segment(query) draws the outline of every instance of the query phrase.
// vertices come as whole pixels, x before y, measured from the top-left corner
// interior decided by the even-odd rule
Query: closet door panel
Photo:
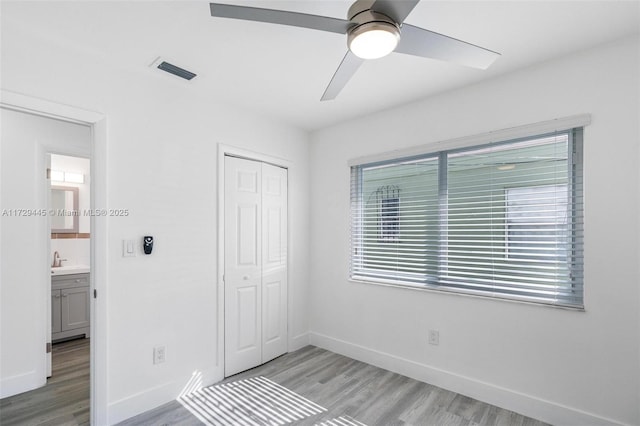
[[[262,212],[263,234],[262,257],[263,287],[262,309],[263,313],[263,353],[262,362],[266,362],[287,352],[287,320],[288,316],[287,289],[287,202],[287,170],[282,168],[263,163],[262,172]]]
[[[287,287],[287,220],[287,169],[249,160],[225,157],[225,373],[226,377],[257,366],[285,353],[288,347],[287,320],[288,316]]]
[[[261,163],[229,157],[225,157],[225,326],[225,376],[229,376],[256,366],[262,363],[262,252]]]

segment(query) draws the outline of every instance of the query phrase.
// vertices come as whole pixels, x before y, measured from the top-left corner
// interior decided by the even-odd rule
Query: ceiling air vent
[[[181,78],[188,80],[192,80],[197,74],[177,66],[164,60],[161,58],[157,58],[151,65],[151,67],[154,67]]]

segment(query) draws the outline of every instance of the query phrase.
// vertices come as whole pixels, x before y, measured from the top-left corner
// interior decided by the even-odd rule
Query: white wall
[[[100,294],[107,299],[107,334],[93,337],[106,340],[108,376],[108,423],[114,423],[175,398],[196,371],[202,373],[206,384],[222,377],[222,361],[217,359],[217,201],[217,144],[222,143],[289,160],[292,246],[289,282],[293,302],[290,332],[296,346],[305,344],[307,324],[308,232],[308,135],[302,131],[234,107],[220,104],[199,94],[196,80],[190,84],[140,65],[140,73],[125,73],[84,52],[76,52],[15,28],[10,37],[2,36],[2,88],[106,114],[107,127],[108,203],[110,208],[129,209],[130,216],[108,218],[108,283]],[[155,239],[153,255],[122,258],[122,240],[132,238],[139,241],[143,235],[153,235]],[[152,347],[166,344],[166,364],[152,365]]]
[[[61,263],[64,266],[73,266],[77,265],[86,266],[90,265],[90,238],[56,238],[50,240],[51,242],[49,257],[49,263],[52,263],[54,253],[57,251],[59,254],[61,259],[67,259]]]
[[[310,342],[556,424],[640,423],[638,407],[640,379],[639,217],[639,96],[640,92],[639,41],[635,37],[441,95],[320,131],[312,136],[311,159],[311,304]],[[585,129],[585,312],[431,292],[401,289],[349,282],[349,159],[583,113],[592,113],[592,124]],[[427,329],[440,330],[440,346],[427,345]]]
[[[46,287],[50,285],[50,257],[46,243],[49,233],[47,216],[15,216],[14,209],[47,209],[45,170],[45,152],[59,151],[68,149],[80,154],[89,155],[90,128],[84,126],[7,110],[0,109],[1,134],[0,139],[0,209],[2,213],[0,224],[0,385],[0,398],[45,385],[45,354],[47,305],[51,301],[46,299]]]

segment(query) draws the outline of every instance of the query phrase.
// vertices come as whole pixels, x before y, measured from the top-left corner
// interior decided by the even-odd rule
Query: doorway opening
[[[66,376],[64,397],[54,390],[59,387],[60,379],[46,380],[52,373],[52,352],[53,342],[90,335],[90,282],[89,277],[91,252],[89,240],[77,238],[89,235],[89,219],[81,217],[78,202],[80,198],[87,211],[90,205],[89,188],[89,159],[50,154],[67,151],[91,156],[91,129],[88,125],[68,122],[25,112],[7,110],[2,108],[2,207],[2,294],[8,296],[1,309],[5,312],[2,330],[2,385],[3,407],[2,424],[11,424],[15,419],[20,423],[37,424],[40,418],[47,418],[54,414],[45,413],[32,417],[44,403],[62,415],[72,414],[81,423],[89,421],[90,384],[88,351],[84,357],[84,366],[77,372],[75,364],[66,362],[63,369],[57,368],[56,372]],[[9,403],[15,397],[27,400],[27,404]],[[69,175],[51,173],[52,164],[55,170],[67,170]],[[63,420],[57,416],[50,419],[54,423]],[[20,310],[12,310],[10,304],[20,306]],[[83,346],[89,350],[88,340]]]
[[[0,89],[0,110],[3,114],[2,139],[2,209],[28,207],[35,212],[32,219],[19,221],[10,217],[3,217],[0,232],[2,236],[2,294],[17,289],[21,292],[3,300],[11,300],[11,304],[2,302],[3,313],[22,312],[22,317],[9,321],[3,321],[1,346],[3,365],[0,381],[3,401],[2,424],[9,424],[5,402],[14,398],[27,399],[31,393],[46,391],[46,378],[51,372],[51,358],[46,352],[51,351],[52,279],[53,255],[49,212],[50,190],[46,177],[49,153],[89,158],[91,166],[89,185],[91,189],[90,210],[95,211],[106,207],[106,119],[102,114]],[[72,348],[72,343],[52,347],[55,351],[64,348],[68,356],[64,362],[68,364],[70,356],[83,355],[85,366],[84,372],[74,371],[74,375],[85,375],[86,415],[82,415],[87,424],[107,424],[106,361],[106,341],[95,337],[105,336],[101,331],[106,321],[106,217],[90,216],[90,254],[89,303],[89,339],[82,339],[81,347]],[[44,120],[61,125],[73,125],[86,129],[86,137],[82,147],[69,142],[68,135],[59,135],[58,142],[48,133],[33,139],[36,143],[27,145],[24,138],[33,127],[24,124],[15,134],[15,146],[7,146],[8,114]],[[16,161],[16,153],[29,154],[28,161]],[[60,342],[72,336],[58,336]],[[17,309],[4,309],[13,303]],[[25,333],[27,327],[34,332]],[[64,254],[56,260],[67,258]],[[69,180],[61,186],[68,186]],[[61,396],[60,389],[55,394]]]
[[[91,222],[90,159],[81,157],[50,153],[47,158],[49,191],[49,232],[50,240],[49,255],[51,271],[50,297],[51,301],[50,330],[49,340],[52,344],[51,359],[48,360],[47,373],[47,386],[54,386],[62,381],[72,384],[75,397],[69,398],[75,406],[84,408],[74,410],[73,416],[80,423],[89,420],[90,370],[90,349],[91,297],[90,293],[91,255]]]
[[[90,234],[91,199],[90,186],[90,160],[86,158],[56,154],[48,154],[49,170],[49,204],[50,244],[49,255],[51,270],[51,342],[55,343],[76,338],[90,338],[90,261],[91,257]]]

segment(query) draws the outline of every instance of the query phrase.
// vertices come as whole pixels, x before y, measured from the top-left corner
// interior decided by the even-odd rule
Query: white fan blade
[[[447,61],[474,68],[485,69],[489,67],[500,55],[500,54],[484,48],[431,31],[406,24],[401,25],[401,38],[395,52],[435,59]]]
[[[343,89],[350,79],[355,73],[364,60],[356,56],[349,50],[344,57],[340,65],[334,74],[320,101],[332,100],[335,99],[339,92]]]
[[[294,12],[232,5],[214,3],[210,3],[211,16],[279,24],[314,29],[342,34],[346,34],[348,28],[352,25],[349,21],[336,18],[306,14]]]

